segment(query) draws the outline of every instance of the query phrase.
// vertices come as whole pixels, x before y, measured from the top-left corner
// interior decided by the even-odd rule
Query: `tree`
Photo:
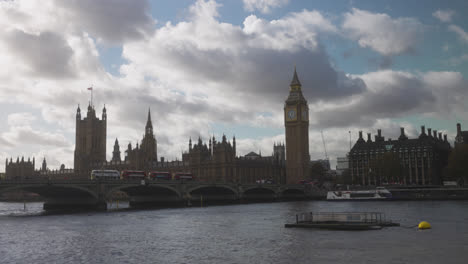
[[[458,182],[463,182],[468,185],[468,144],[458,144],[451,152],[448,159],[448,164],[446,170],[446,174],[448,178],[454,180]]]
[[[315,179],[321,182],[325,181],[325,179],[327,171],[321,163],[317,162],[314,162],[310,168],[310,173],[311,179]]]

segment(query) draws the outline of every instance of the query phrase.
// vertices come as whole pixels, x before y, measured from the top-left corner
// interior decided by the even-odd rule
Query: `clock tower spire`
[[[286,147],[286,184],[296,184],[301,180],[308,178],[309,174],[309,163],[310,159],[309,152],[309,129],[308,104],[302,93],[302,86],[300,82],[295,67],[293,78],[290,85],[289,95],[285,102],[284,108]]]

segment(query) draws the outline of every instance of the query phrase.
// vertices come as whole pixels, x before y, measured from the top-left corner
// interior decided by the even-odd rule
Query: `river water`
[[[337,202],[313,201],[272,203],[151,210],[127,210],[57,215],[42,215],[42,203],[27,203],[25,212],[22,203],[0,203],[0,263],[231,263],[439,263],[468,263],[468,201]],[[295,221],[295,213],[318,212],[363,211],[376,211],[385,213],[390,218],[404,226],[413,226],[424,220],[432,224],[433,229],[421,231],[416,228],[393,227],[369,231],[337,231],[284,228],[285,223]]]

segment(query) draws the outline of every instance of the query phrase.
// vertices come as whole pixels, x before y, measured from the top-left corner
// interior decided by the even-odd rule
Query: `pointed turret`
[[[42,164],[41,170],[45,172],[46,170],[47,172],[47,167],[46,158],[44,157]]]
[[[153,132],[153,128],[151,119],[151,115],[150,108],[148,110],[148,115],[147,122],[145,128],[146,134],[151,134],[152,136]]]
[[[79,104],[78,105],[77,109],[76,118],[77,120],[81,120],[81,110]]]
[[[296,69],[296,67],[294,67],[294,73],[293,78],[290,85],[291,90],[300,90],[301,86],[301,84],[298,77]]]
[[[117,162],[121,161],[120,148],[119,143],[117,138],[116,138],[114,146],[112,161]]]
[[[102,111],[102,120],[106,120],[107,118],[107,114],[105,104]]]

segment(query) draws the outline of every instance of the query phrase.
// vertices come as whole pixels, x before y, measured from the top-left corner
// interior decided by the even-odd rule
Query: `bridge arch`
[[[267,193],[271,193],[276,194],[277,192],[278,191],[274,188],[265,186],[250,186],[252,187],[244,188],[243,193],[244,194],[246,194],[256,192]]]
[[[281,195],[284,197],[290,197],[305,196],[306,192],[305,192],[304,188],[298,187],[289,187],[281,190]]]
[[[152,185],[130,184],[125,184],[123,185],[117,186],[112,188],[108,190],[107,191],[105,195],[106,199],[111,197],[110,196],[115,192],[120,191],[127,193],[126,194],[130,196],[135,193],[131,190],[146,190],[146,192],[142,192],[134,191],[139,193],[140,194],[145,194],[149,195],[153,194],[157,194],[157,189],[163,190],[163,194],[167,195],[169,194],[173,194],[179,198],[182,196],[180,191],[177,189],[171,186],[165,185]]]
[[[232,194],[237,195],[239,194],[238,190],[228,185],[218,185],[214,184],[212,185],[206,185],[196,186],[188,189],[187,192],[188,193],[192,195],[203,191],[203,190],[216,192],[221,192],[224,190],[230,191]]]

